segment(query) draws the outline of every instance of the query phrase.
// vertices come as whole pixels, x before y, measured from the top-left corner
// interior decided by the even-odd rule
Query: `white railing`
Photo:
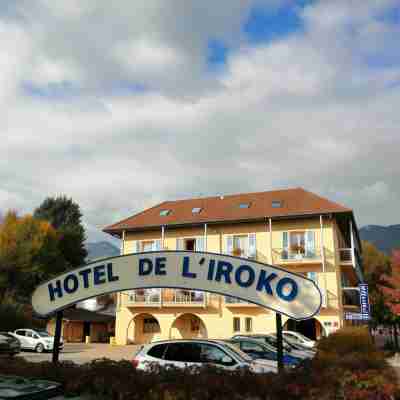
[[[305,261],[303,262],[312,261],[316,261],[321,260],[321,254],[320,249],[310,249],[300,248],[296,249],[288,248],[287,249],[281,248],[273,248],[273,258],[275,263],[285,262],[290,261]]]
[[[157,306],[161,304],[161,289],[143,289],[145,290],[130,291],[128,294],[128,303],[132,304],[136,304],[155,305]]]
[[[200,291],[186,290],[180,290],[178,289],[173,292],[172,298],[166,298],[164,297],[163,301],[163,305],[205,305],[206,299],[206,294]]]

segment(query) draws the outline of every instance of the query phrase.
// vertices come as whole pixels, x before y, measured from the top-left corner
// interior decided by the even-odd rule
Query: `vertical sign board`
[[[369,314],[370,312],[369,298],[368,291],[368,284],[362,283],[363,284],[359,284],[360,304],[360,310],[361,314]]]

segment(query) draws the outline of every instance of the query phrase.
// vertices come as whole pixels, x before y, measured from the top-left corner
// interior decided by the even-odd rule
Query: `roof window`
[[[272,204],[272,208],[281,208],[282,206],[282,201],[280,200],[273,200],[271,206]]]
[[[161,209],[159,215],[162,216],[166,216],[170,214],[171,210],[167,209],[163,209],[162,211]]]
[[[240,203],[239,206],[239,208],[244,209],[246,209],[250,207],[250,203]]]
[[[202,208],[200,207],[194,207],[193,209],[192,207],[192,212],[193,214],[197,214],[201,212]]]

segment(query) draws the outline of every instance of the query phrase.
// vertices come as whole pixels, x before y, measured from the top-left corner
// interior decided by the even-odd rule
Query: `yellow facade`
[[[122,244],[122,254],[128,254],[142,250],[153,241],[158,241],[164,250],[177,250],[178,240],[196,238],[204,240],[204,251],[227,254],[228,237],[235,235],[245,238],[250,234],[255,235],[256,250],[255,259],[261,262],[280,266],[291,271],[305,274],[311,272],[315,273],[316,281],[324,295],[324,305],[313,321],[316,336],[326,335],[339,328],[343,325],[342,283],[344,275],[354,286],[358,282],[354,267],[349,261],[342,261],[341,249],[352,251],[350,243],[345,244],[344,237],[334,217],[325,215],[321,220],[319,216],[298,218],[251,223],[217,224],[196,227],[159,229],[136,232],[124,232]],[[116,320],[116,340],[118,344],[141,343],[162,339],[197,337],[210,338],[227,338],[239,333],[269,333],[275,331],[275,313],[252,304],[237,301],[213,294],[206,294],[198,301],[193,300],[189,292],[178,298],[172,289],[163,289],[153,299],[137,296],[132,291],[119,293]],[[300,237],[307,232],[313,232],[312,236],[314,248],[312,257],[304,257],[301,253],[289,258],[283,250],[283,236],[285,231],[288,238],[292,238],[300,232]],[[283,316],[283,324],[289,319]]]

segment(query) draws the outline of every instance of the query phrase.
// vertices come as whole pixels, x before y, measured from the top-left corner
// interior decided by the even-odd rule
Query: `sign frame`
[[[216,294],[223,296],[230,296],[259,306],[284,315],[297,321],[309,319],[318,314],[322,305],[322,294],[317,284],[312,280],[298,273],[286,270],[286,269],[257,261],[252,259],[233,256],[219,253],[178,250],[162,250],[157,251],[134,253],[99,259],[74,269],[67,271],[44,282],[38,286],[32,295],[32,304],[35,314],[42,317],[48,317],[77,303],[101,295],[130,290],[160,288],[195,290]],[[316,290],[314,294],[319,294],[319,303],[314,312],[304,317],[297,318],[293,315],[279,309],[274,308],[265,302],[258,302],[236,293],[230,294],[207,288],[200,288],[187,285],[160,284],[151,286],[147,285],[132,285],[120,286],[113,290],[104,290],[98,293],[86,297],[82,296],[59,307],[51,308],[51,311],[45,313],[37,311],[37,302],[34,296],[45,286],[49,287],[51,283],[69,275],[77,274],[84,269],[92,268],[94,269],[99,265],[112,264],[112,260],[125,259],[136,257],[148,258],[157,255],[160,257],[172,255],[181,256],[181,260],[186,256],[220,259],[230,260],[237,263],[244,264],[253,264],[259,268],[259,272],[263,268],[277,271],[283,275],[291,275],[297,280],[310,282]],[[114,271],[111,268],[111,278]],[[109,274],[109,269],[106,273]]]

